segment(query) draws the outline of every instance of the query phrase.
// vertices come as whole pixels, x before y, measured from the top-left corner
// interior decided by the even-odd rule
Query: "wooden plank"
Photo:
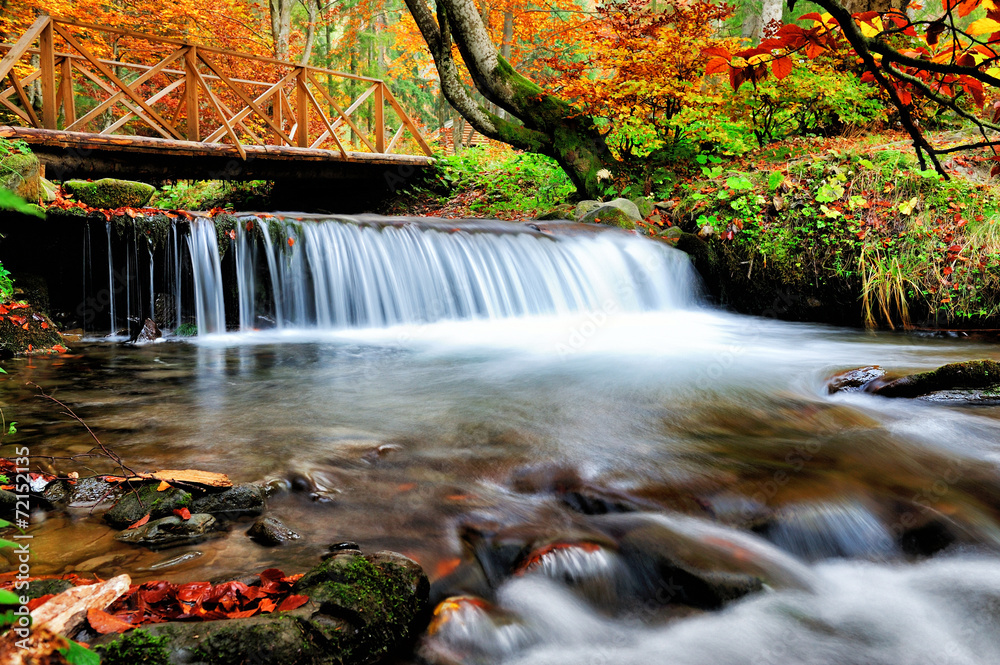
[[[90,608],[105,609],[129,590],[131,582],[129,575],[123,574],[98,584],[77,586],[60,593],[31,612],[33,626],[46,628],[54,633],[73,636],[82,625]]]
[[[141,110],[138,109],[127,100],[120,100],[120,102],[139,117],[162,136],[167,139],[174,138],[155,122],[146,117]],[[86,67],[77,64],[77,69],[87,78],[104,91],[111,97],[117,92]],[[81,122],[75,124],[86,124]],[[72,130],[72,128],[67,128],[67,130]]]
[[[95,24],[64,17],[51,17],[55,24],[70,25],[115,34],[123,35],[154,42],[173,44],[180,46],[187,46],[192,44],[181,40],[151,35],[120,28]],[[258,62],[289,67],[298,67],[298,64],[273,58],[249,54],[210,46],[198,45],[198,49],[204,52],[240,58]],[[374,83],[380,81],[378,79],[337,71],[320,68],[310,68],[316,71],[344,78]]]
[[[152,479],[174,483],[194,484],[218,488],[229,488],[233,486],[232,482],[226,474],[216,473],[190,469],[183,470],[162,470],[147,474]]]
[[[27,86],[41,76],[41,70],[36,70],[24,78],[19,79],[22,86]],[[11,86],[0,92],[0,99],[6,99],[15,92],[15,88]]]
[[[408,128],[420,147],[428,157],[433,157],[433,151],[423,138],[415,124],[410,118],[388,88],[386,88],[385,93],[386,98],[390,103],[399,118]]]
[[[291,144],[291,139],[284,134],[280,127],[274,124],[270,117],[261,110],[246,93],[241,87],[233,83],[214,63],[199,52],[198,55],[199,59],[234,92],[239,96],[246,105],[252,108],[255,113],[269,125],[272,129],[276,131],[286,140]]]
[[[296,108],[297,115],[296,120],[297,129],[296,136],[297,147],[305,148],[309,147],[308,130],[308,113],[309,107],[308,100],[309,94],[306,84],[308,74],[306,69],[303,67],[298,70],[297,75],[296,91],[297,95]]]
[[[296,72],[291,72],[278,82],[274,84],[266,91],[256,98],[254,101],[259,105],[265,101],[276,92],[280,93],[283,86],[296,76]],[[248,105],[238,113],[232,116],[231,121],[238,122],[242,125],[241,121],[253,112],[253,111]],[[214,133],[206,138],[205,141],[210,143],[218,140],[224,133],[221,128]],[[277,122],[280,127],[282,122]],[[281,137],[277,137],[279,141]],[[273,113],[272,120],[274,120]]]
[[[46,15],[41,15],[35,21],[0,62],[0,80],[6,78],[9,72],[11,72],[14,65],[46,27],[50,24],[50,17]]]
[[[370,88],[347,110],[341,110],[339,106],[326,89],[317,82],[315,78],[311,76],[310,79],[314,85],[325,99],[337,112],[340,118],[332,124],[333,129],[336,129],[342,118],[373,153],[378,152],[368,141],[360,130],[353,122],[350,118],[350,114],[374,91],[374,87]]]
[[[72,125],[66,128],[69,130],[75,130],[85,127],[91,121],[116,103],[124,102],[125,92],[117,92],[113,91],[110,98],[101,103]],[[141,85],[157,74],[172,62],[185,54],[183,48],[173,52],[126,87],[135,90]]]
[[[343,157],[347,157],[347,152],[339,139],[336,135],[335,131],[326,115],[313,94],[305,85],[301,77],[298,83],[305,92],[309,100],[315,107],[327,129],[327,131],[333,139]]]
[[[117,86],[151,118],[158,123],[175,138],[180,139],[180,133],[154,110],[146,105],[143,99],[129,86],[119,79],[78,41],[66,30],[57,23],[53,23],[54,28],[67,42],[90,62],[100,73]]]
[[[40,67],[42,74],[42,125],[48,129],[56,129],[58,105],[58,100],[56,96],[55,71],[55,53],[53,29],[52,23],[50,21],[43,29],[39,36],[39,40],[41,53],[40,58]]]
[[[16,115],[23,121],[29,124],[31,121],[29,117],[23,110],[18,107],[14,105],[5,98],[0,97],[0,103],[9,110]]]
[[[73,66],[71,58],[62,58],[60,65],[61,78],[60,83],[61,95],[64,118],[64,126],[68,127],[76,121],[75,97],[73,88],[72,71]]]
[[[29,120],[33,127],[41,128],[41,124],[38,119],[30,102],[14,70],[12,68],[8,74],[9,78]]]
[[[200,134],[199,91],[198,80],[194,73],[197,68],[197,60],[196,47],[191,46],[185,52],[185,98],[187,117],[187,139],[191,141],[200,141]]]
[[[375,132],[376,148],[375,152],[380,153],[385,153],[385,147],[384,100],[383,91],[385,87],[384,83],[380,82],[376,87],[373,100],[374,108]]]
[[[233,141],[235,149],[238,151],[242,160],[246,160],[246,152],[232,127],[227,120],[219,101],[196,67],[193,72],[199,84],[207,93],[210,101],[229,135]]]
[[[283,108],[284,91],[279,88],[276,100],[272,101],[272,118],[279,126],[284,127]],[[280,142],[280,138],[277,134],[272,132],[277,142]]]

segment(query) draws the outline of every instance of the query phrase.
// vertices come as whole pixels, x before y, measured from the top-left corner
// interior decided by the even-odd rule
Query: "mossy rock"
[[[637,197],[631,200],[636,207],[640,215],[644,219],[650,216],[656,208],[655,203],[649,199],[644,197]]]
[[[428,582],[418,564],[396,553],[379,553],[364,556],[355,552],[338,554],[307,573],[295,586],[292,593],[310,595],[310,602],[295,610],[237,619],[193,623],[177,622],[157,624],[119,636],[106,636],[98,639],[95,649],[99,654],[114,654],[114,659],[104,660],[105,665],[123,665],[129,663],[210,665],[366,665],[410,646],[426,625]]]
[[[635,228],[636,222],[641,221],[643,218],[635,204],[626,199],[620,198],[602,204],[586,213],[577,220],[583,223],[598,223],[630,230]]]
[[[931,371],[905,376],[894,380],[874,382],[865,390],[881,396],[911,398],[944,391],[969,391],[994,389],[1000,386],[1000,362],[989,360],[977,360],[948,364]]]
[[[577,221],[580,221],[584,216],[603,205],[600,201],[592,200],[582,200],[575,206],[572,218]]]
[[[142,207],[148,202],[155,190],[153,186],[140,182],[107,178],[91,182],[79,180],[72,180],[63,184],[63,189],[79,201],[93,208],[114,209],[125,207]]]
[[[574,215],[575,207],[571,204],[562,204],[538,216],[536,219],[543,221],[562,220],[571,220],[575,219]]]
[[[135,491],[130,491],[123,495],[104,515],[104,520],[116,528],[124,528],[133,524],[149,513],[151,520],[172,515],[174,510],[190,506],[193,499],[192,495],[185,491],[172,487],[160,492],[155,484],[144,484]]]
[[[0,318],[0,348],[15,354],[22,354],[30,351],[34,353],[47,352],[57,345],[61,344],[62,339],[57,330],[55,325],[47,316],[32,305],[10,310],[10,315]]]
[[[234,518],[242,516],[258,516],[263,512],[265,505],[265,495],[264,490],[261,486],[250,483],[245,483],[233,487],[222,492],[214,492],[194,499],[190,507],[192,513],[206,513],[227,518]]]
[[[29,203],[37,203],[40,199],[40,164],[36,156],[29,154],[12,154],[0,160],[0,187],[12,191]]]

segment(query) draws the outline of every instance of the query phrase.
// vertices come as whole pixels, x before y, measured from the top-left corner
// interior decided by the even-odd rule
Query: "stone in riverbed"
[[[157,485],[145,484],[133,491],[127,491],[104,516],[105,521],[118,528],[125,528],[136,522],[149,513],[151,520],[172,515],[174,510],[192,506],[192,495],[185,491],[171,487],[163,491],[157,491]]]
[[[131,661],[114,661],[110,665],[139,662],[148,655],[169,656],[171,663],[191,663],[277,665],[366,665],[409,646],[426,625],[428,581],[419,565],[399,554],[384,552],[366,556],[355,552],[340,554],[320,564],[296,583],[292,593],[309,596],[310,602],[295,610],[221,621],[164,623],[152,625],[119,636],[109,635],[98,639],[94,649],[99,653],[131,653]]]
[[[856,368],[839,373],[828,379],[827,384],[828,393],[833,394],[839,392],[858,392],[863,391],[865,387],[873,381],[884,376],[886,372],[879,365]]]
[[[634,229],[636,222],[641,221],[643,218],[635,203],[623,198],[618,198],[583,213],[577,220],[582,223],[600,223],[606,225],[615,226],[625,229]],[[577,212],[581,210],[578,205]]]
[[[218,528],[218,522],[213,516],[205,514],[193,514],[187,521],[175,516],[171,516],[152,521],[139,527],[123,531],[116,535],[114,539],[127,543],[144,546],[154,549],[181,544],[187,544],[203,540]]]
[[[150,185],[139,182],[107,178],[95,181],[71,180],[63,183],[63,189],[72,195],[79,201],[93,208],[114,209],[125,207],[141,207],[145,205],[156,190]]]
[[[265,505],[265,489],[259,485],[251,483],[243,483],[222,492],[209,493],[193,500],[190,507],[192,512],[212,514],[222,518],[233,519],[244,516],[256,516],[263,513]]]
[[[294,540],[300,538],[300,535],[286,526],[278,519],[271,517],[263,517],[257,519],[247,532],[248,536],[257,543],[267,546],[272,546],[279,545],[289,540]]]
[[[957,400],[966,399],[972,401],[1000,398],[1000,362],[985,359],[948,364],[931,371],[909,375],[892,380],[882,380],[869,383],[864,391],[886,397],[900,397],[909,398],[929,396],[935,393],[952,393],[945,396]]]

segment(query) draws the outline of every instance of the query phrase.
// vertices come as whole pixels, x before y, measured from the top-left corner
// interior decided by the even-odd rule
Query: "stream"
[[[155,552],[123,544],[85,505],[34,519],[34,574],[132,574],[134,581],[222,579],[271,567],[302,573],[336,541],[355,541],[366,551],[392,549],[418,560],[433,580],[444,577],[466,553],[461,535],[471,528],[527,542],[572,542],[619,507],[708,543],[730,542],[749,559],[792,571],[799,584],[770,586],[713,611],[673,611],[623,598],[617,555],[550,558],[557,574],[516,576],[499,584],[491,613],[467,617],[448,647],[467,663],[610,663],[863,665],[936,663],[982,665],[1000,663],[1000,408],[827,392],[826,380],[837,372],[869,364],[904,373],[967,359],[1000,359],[997,345],[972,340],[850,330],[730,314],[703,303],[695,273],[677,250],[623,233],[448,222],[452,228],[371,222],[306,220],[274,233],[251,239],[239,224],[228,258],[220,262],[215,229],[193,222],[186,255],[169,237],[170,260],[190,264],[191,284],[180,284],[180,267],[164,272],[136,264],[133,300],[152,312],[157,294],[175,284],[176,324],[182,318],[181,293],[195,311],[200,335],[135,346],[106,341],[93,332],[67,354],[7,360],[0,378],[0,405],[34,455],[69,456],[92,449],[90,434],[26,381],[73,407],[102,441],[138,470],[191,468],[226,473],[236,482],[265,480],[276,489],[267,510],[302,536],[277,548],[262,548],[245,536],[247,521],[206,542]],[[91,281],[110,278],[104,265],[92,267]],[[579,588],[604,580],[608,593]],[[108,473],[111,465],[94,459],[93,469]],[[776,294],[775,310],[795,294]]]

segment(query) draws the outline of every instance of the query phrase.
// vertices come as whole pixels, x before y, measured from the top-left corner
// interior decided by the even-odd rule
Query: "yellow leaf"
[[[170,488],[171,486],[170,484],[165,481],[161,481],[158,487],[157,486],[157,491],[160,492],[164,491]]]
[[[918,197],[914,197],[909,200],[910,201],[899,203],[898,208],[902,214],[907,216],[912,214],[918,202]]]
[[[881,17],[874,17],[870,22],[862,21],[858,22],[860,30],[865,37],[869,38],[873,38],[882,32],[883,28]]]
[[[968,27],[966,31],[969,35],[976,36],[986,34],[991,34],[1000,31],[1000,22],[989,18],[983,18],[975,21]]]

